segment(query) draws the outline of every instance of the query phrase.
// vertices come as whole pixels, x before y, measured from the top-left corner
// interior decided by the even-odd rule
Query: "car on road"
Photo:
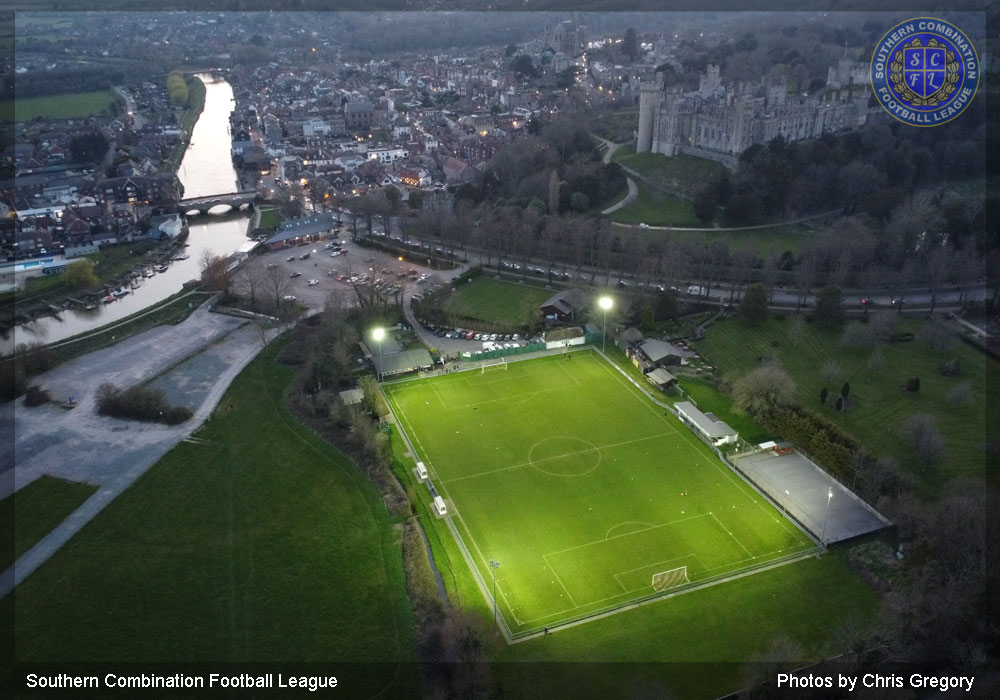
[[[295,278],[301,276],[302,273],[297,271],[290,273],[290,277],[293,278]]]
[[[277,266],[276,264],[272,263],[266,265],[266,269],[271,270],[271,269],[275,269]]]
[[[648,229],[649,227],[649,225],[645,223],[639,223],[639,228],[644,229]]]
[[[282,297],[282,300],[288,302],[292,302],[296,301],[297,297],[293,295],[286,295]]]
[[[286,262],[291,262],[295,261],[296,257],[293,255],[286,258]]]
[[[317,279],[309,279],[307,283],[308,286],[314,286],[319,284],[319,280]]]
[[[301,260],[304,260],[309,259],[310,255],[310,253],[305,253],[299,256]]]

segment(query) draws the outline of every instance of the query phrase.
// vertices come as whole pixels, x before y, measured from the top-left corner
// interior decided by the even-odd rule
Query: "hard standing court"
[[[815,550],[815,544],[728,468],[685,427],[642,394],[596,353],[579,352],[508,364],[505,370],[467,372],[388,385],[384,389],[396,414],[444,499],[482,579],[493,587],[489,559],[501,561],[496,580],[498,607],[515,636],[694,584],[710,581]]]

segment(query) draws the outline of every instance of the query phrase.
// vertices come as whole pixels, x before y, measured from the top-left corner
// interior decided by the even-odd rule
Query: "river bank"
[[[20,295],[0,312],[0,324],[8,325],[8,334],[0,336],[0,353],[11,354],[17,344],[52,344],[120,320],[158,303],[176,293],[189,282],[201,278],[200,261],[205,254],[230,255],[246,245],[250,221],[248,213],[231,212],[190,218],[186,223],[187,239],[160,242],[138,239],[103,249],[96,256],[101,286],[85,294],[68,288],[56,277],[43,280],[42,294],[26,298]],[[191,108],[180,118],[185,119],[183,160],[173,169],[188,198],[236,191],[236,174],[232,161],[229,122],[234,103],[232,89],[228,82],[214,76],[197,76],[190,81],[193,86]],[[133,259],[116,252],[139,249]],[[9,326],[18,323],[11,333]]]

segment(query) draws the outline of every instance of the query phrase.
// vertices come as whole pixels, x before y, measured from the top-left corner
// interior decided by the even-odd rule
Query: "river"
[[[12,337],[0,343],[0,350],[10,353],[15,343],[43,342],[50,344],[113,322],[142,310],[180,291],[184,283],[200,276],[200,260],[206,250],[227,255],[235,252],[248,241],[246,237],[249,215],[245,213],[225,214],[193,217],[189,219],[188,247],[181,250],[189,259],[171,262],[166,272],[141,280],[141,286],[128,295],[90,311],[82,309],[62,311],[59,317],[44,317],[28,324],[16,327]],[[237,191],[237,176],[232,164],[229,117],[234,106],[233,91],[229,83],[212,75],[199,75],[206,87],[205,107],[196,124],[178,173],[186,198]]]

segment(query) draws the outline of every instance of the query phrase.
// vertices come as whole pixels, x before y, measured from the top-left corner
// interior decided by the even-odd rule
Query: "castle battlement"
[[[825,133],[854,129],[864,124],[867,118],[867,92],[862,91],[848,100],[824,102],[820,96],[798,97],[787,93],[785,82],[766,78],[757,83],[722,84],[718,66],[711,65],[700,78],[698,92],[681,93],[677,88],[664,87],[662,73],[651,81],[643,81],[640,87],[640,101],[636,151],[674,155],[685,152],[703,155],[710,153],[723,162],[734,163],[740,154],[754,144],[765,143],[778,136],[790,141],[817,137]]]

